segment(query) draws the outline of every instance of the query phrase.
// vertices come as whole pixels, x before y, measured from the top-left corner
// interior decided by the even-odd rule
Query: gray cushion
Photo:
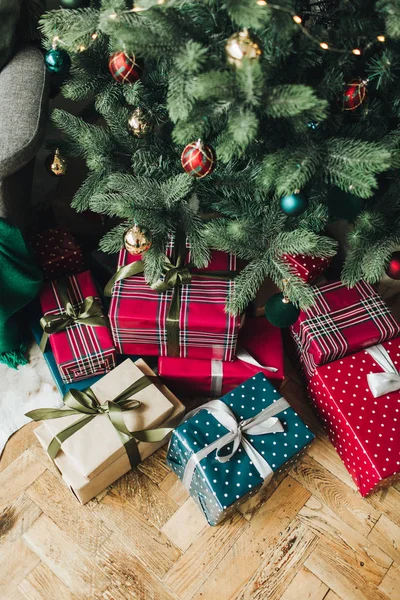
[[[43,56],[39,50],[29,45],[21,49],[4,68],[0,73],[0,180],[20,169],[32,159],[44,136],[44,127],[47,114],[47,79]]]
[[[5,65],[12,55],[14,47],[17,26],[20,15],[21,5],[21,0],[0,0],[0,69]]]

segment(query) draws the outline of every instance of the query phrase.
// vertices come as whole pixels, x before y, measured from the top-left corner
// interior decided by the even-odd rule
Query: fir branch
[[[284,85],[271,88],[267,91],[265,99],[265,112],[269,117],[273,118],[292,117],[306,111],[317,121],[324,119],[326,115],[327,101],[317,97],[314,90],[310,87],[303,85]]]

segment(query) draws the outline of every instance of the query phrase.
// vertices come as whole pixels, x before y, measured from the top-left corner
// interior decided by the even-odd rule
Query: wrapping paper
[[[226,302],[233,290],[234,282],[221,279],[210,279],[196,276],[196,269],[192,269],[193,276],[189,285],[183,285],[180,289],[181,296],[179,322],[179,357],[222,360],[231,361],[235,355],[237,340],[241,320],[240,316],[231,316],[225,312]],[[158,292],[150,288],[143,275],[137,275],[115,283],[113,288],[109,316],[113,340],[118,351],[125,354],[134,354],[168,356],[168,347],[166,321],[171,303],[173,291]],[[213,271],[236,271],[236,259],[233,255],[215,251],[206,270]],[[118,267],[133,263],[141,257],[131,256],[124,248],[119,255]],[[173,243],[171,240],[166,252],[168,257],[172,257]],[[188,248],[187,263],[190,259],[190,252]]]
[[[264,480],[244,449],[243,441],[228,462],[220,462],[215,451],[197,462],[188,491],[205,515],[210,525],[215,525],[236,510],[237,506],[259,490]],[[267,463],[272,472],[276,472],[285,464],[289,463],[314,437],[307,427],[289,406],[276,415],[283,429],[281,433],[271,433],[259,435],[242,434],[246,439]],[[192,455],[212,444],[219,438],[223,437],[228,431],[207,409],[207,403],[204,409],[180,425],[173,433],[168,450],[167,461],[169,465],[181,480],[185,480],[185,471]],[[254,417],[280,399],[280,395],[261,373],[249,379],[233,391],[221,398],[221,401],[231,408],[238,422]]]
[[[382,369],[366,349],[326,365],[318,367],[309,383],[309,395],[324,424],[327,434],[354,480],[363,497],[400,479],[400,421],[398,417],[400,410],[400,390],[394,391],[375,399],[369,387],[367,376],[372,373],[383,373]],[[397,370],[400,370],[400,337],[381,344],[387,351]]]
[[[50,280],[84,271],[85,267],[82,251],[71,232],[66,227],[59,227],[37,234],[31,243],[40,267],[43,273],[45,279]]]
[[[65,482],[81,503],[85,503],[98,494],[131,469],[128,457],[109,419],[104,415],[100,415],[66,441],[54,461],[60,471]],[[168,427],[175,427],[183,415],[184,407],[176,397],[160,382],[133,395],[142,402],[143,406],[123,414],[128,426],[135,430],[146,427],[151,428],[159,426]],[[99,401],[105,401],[112,389],[115,396],[132,381],[131,376],[137,379],[144,374],[150,377],[155,377],[154,373],[141,358],[134,363],[128,359],[92,387]],[[45,450],[54,434],[53,426],[48,427],[50,420],[46,420],[34,431]],[[138,448],[142,461],[166,443],[166,439],[157,443],[138,442]],[[86,434],[72,446],[65,447],[67,443],[81,432]],[[72,417],[51,420],[64,421]],[[107,385],[103,385],[107,378]]]
[[[50,343],[63,383],[67,383],[107,373],[115,367],[116,353],[109,329],[106,325],[93,327],[76,323],[64,330],[50,335]],[[68,277],[69,293],[72,304],[77,307],[82,304],[85,298],[91,296],[98,298],[98,294],[90,273],[86,271],[77,275]],[[52,315],[65,313],[58,294],[57,281],[46,282],[41,292],[40,301],[43,315]]]
[[[354,288],[347,288],[340,280],[320,286],[313,286],[315,297],[315,305],[307,310],[301,311],[298,320],[291,326],[290,331],[297,347],[298,356],[308,378],[311,378],[317,367],[375,344],[391,339],[399,334],[400,326],[394,318],[385,302],[379,297],[371,285],[364,281],[357,283]]]
[[[210,397],[218,397],[229,392],[253,375],[261,371],[274,386],[279,386],[284,377],[282,337],[280,329],[273,326],[264,318],[247,318],[239,334],[238,353],[244,350],[261,365],[277,369],[274,371],[261,369],[257,366],[246,361],[248,357],[243,359],[236,358],[230,362],[162,357],[158,358],[158,374],[172,390],[185,395],[192,395]]]
[[[283,261],[292,267],[293,272],[299,276],[304,281],[308,283],[314,280],[323,273],[332,261],[332,257],[324,258],[302,255],[291,256],[286,254],[282,256]]]

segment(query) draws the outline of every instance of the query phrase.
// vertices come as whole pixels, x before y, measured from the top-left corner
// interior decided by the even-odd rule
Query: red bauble
[[[142,72],[142,68],[138,63],[134,54],[129,55],[122,51],[112,54],[109,60],[109,70],[116,81],[122,83],[132,83],[138,80],[141,76]]]
[[[187,145],[184,149],[181,156],[181,163],[184,170],[189,174],[195,177],[200,178],[204,177],[212,171],[215,165],[215,156],[214,152],[210,146],[203,144],[199,139],[197,142],[193,142]]]
[[[366,81],[359,79],[346,84],[344,87],[341,98],[339,99],[339,103],[343,111],[352,111],[359,107],[365,100],[367,95]]]
[[[391,278],[395,280],[400,280],[400,251],[395,251],[392,255],[388,266],[386,270],[386,274]]]

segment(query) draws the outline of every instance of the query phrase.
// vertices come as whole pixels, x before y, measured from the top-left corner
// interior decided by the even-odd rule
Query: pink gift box
[[[224,360],[231,361],[235,356],[238,333],[242,317],[229,315],[225,311],[226,303],[234,288],[234,281],[216,278],[196,277],[196,271],[193,267],[191,283],[176,290],[180,295],[179,334],[179,346],[174,351],[180,358],[194,358]],[[166,324],[173,294],[172,290],[160,292],[154,290],[147,284],[143,275],[136,275],[114,283],[113,288],[109,316],[114,343],[118,351],[124,354],[171,356]],[[236,256],[215,250],[206,271],[231,271],[233,276],[236,269]],[[135,262],[141,256],[133,256],[123,249],[119,254],[118,267]],[[173,241],[168,244],[166,255],[172,257]],[[187,262],[190,262],[190,250],[188,249]]]
[[[64,330],[49,335],[49,342],[63,382],[68,383],[107,373],[115,367],[116,353],[108,326],[91,326],[75,323]],[[98,294],[89,270],[66,278],[63,280],[68,282],[68,291],[71,303],[76,307],[82,304],[85,298],[92,296],[98,299]],[[55,315],[65,313],[58,291],[58,281],[54,281],[45,283],[41,292],[40,299],[43,315]]]
[[[323,273],[332,261],[332,257],[325,258],[302,255],[297,255],[293,256],[285,254],[282,258],[284,262],[291,266],[293,272],[297,275],[304,281],[308,283],[314,281],[317,277]]]
[[[239,334],[238,351],[238,356],[243,356],[230,362],[224,361],[203,360],[160,357],[158,361],[158,372],[167,385],[175,391],[184,395],[191,395],[213,397],[224,395],[260,371],[270,380],[272,384],[278,387],[284,378],[282,338],[280,329],[273,326],[264,317],[258,318],[247,318]],[[258,365],[247,361],[252,358]],[[259,366],[271,367],[265,370]]]
[[[364,496],[380,488],[388,486],[400,479],[400,390],[389,393],[375,398],[369,387],[367,375],[373,373],[383,373],[382,368],[369,353],[368,349],[318,367],[309,383],[309,395],[325,426],[326,432],[356,484],[360,492]],[[400,337],[381,344],[387,351],[397,370],[400,370]]]

